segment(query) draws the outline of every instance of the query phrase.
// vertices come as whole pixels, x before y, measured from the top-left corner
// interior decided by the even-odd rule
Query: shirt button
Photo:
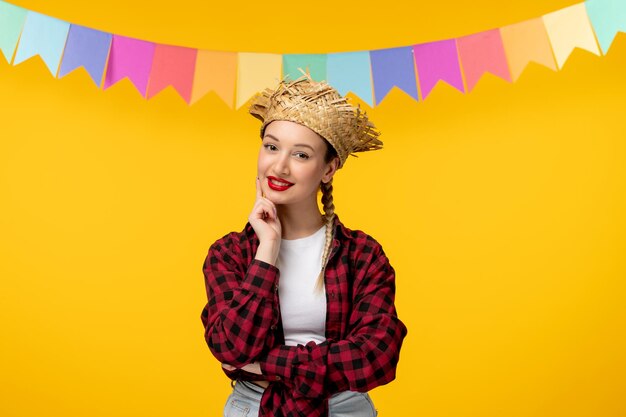
[[[276,377],[275,375],[275,380],[278,380],[276,381],[281,380],[281,377],[277,375]]]
[[[278,292],[278,285],[276,284],[274,288],[274,291],[277,292]]]
[[[277,326],[276,325],[272,325],[271,328],[271,330],[276,330]]]

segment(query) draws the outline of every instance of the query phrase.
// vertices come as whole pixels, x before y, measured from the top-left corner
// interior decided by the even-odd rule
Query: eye
[[[264,148],[270,151],[274,151],[278,149],[274,144],[268,143],[263,145]]]
[[[302,152],[297,152],[293,155],[296,155],[297,158],[305,160],[310,158],[309,157],[306,153]]]

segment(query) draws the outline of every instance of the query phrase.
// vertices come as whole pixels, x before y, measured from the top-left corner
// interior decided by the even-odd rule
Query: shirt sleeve
[[[249,265],[244,266],[242,256],[232,249],[235,244],[227,245],[219,241],[211,246],[204,262],[203,270],[208,301],[202,312],[201,317],[205,330],[205,339],[213,355],[221,362],[237,367],[241,367],[255,360],[266,346],[274,345],[274,336],[270,328],[278,321],[277,302],[277,286],[279,271],[275,266],[260,260],[253,259]]]
[[[365,392],[395,379],[395,372],[403,339],[407,333],[406,326],[398,319],[394,303],[395,295],[395,272],[380,246],[376,244],[372,249],[369,261],[364,268],[365,272],[355,282],[355,295],[349,321],[350,330],[344,340],[327,340],[319,344],[311,342],[305,345],[291,346],[279,345],[271,349],[260,363],[262,372],[271,380],[280,380],[291,389],[295,397],[328,397],[334,393],[347,390]]]

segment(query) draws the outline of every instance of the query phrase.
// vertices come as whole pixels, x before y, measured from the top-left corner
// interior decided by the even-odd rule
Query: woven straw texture
[[[311,79],[309,74],[305,74],[294,81],[282,80],[275,89],[266,89],[254,96],[248,112],[263,122],[260,132],[262,138],[266,127],[271,121],[282,120],[291,121],[305,126],[316,132],[330,143],[337,152],[342,167],[348,156],[360,152],[382,149],[382,143],[379,138],[380,133],[368,119],[366,113],[351,104],[332,87],[323,81],[317,82]]]

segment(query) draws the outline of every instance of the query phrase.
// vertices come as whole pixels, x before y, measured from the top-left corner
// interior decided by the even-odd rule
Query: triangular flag
[[[22,30],[28,11],[20,7],[1,1],[0,2],[0,49],[9,63],[10,63],[16,48],[20,34]]]
[[[370,51],[370,55],[375,96],[375,101],[377,105],[383,100],[391,89],[396,86],[418,101],[418,95],[412,47],[408,47],[403,47],[375,50]]]
[[[103,88],[106,89],[119,81],[127,76],[144,97],[145,97],[155,49],[155,43],[145,41],[118,35],[113,35],[110,54]]]
[[[592,24],[599,43],[604,53],[607,52],[615,37],[618,31],[626,32],[626,0],[587,0],[585,4],[587,12]]]
[[[191,103],[193,104],[209,92],[214,91],[230,108],[234,107],[235,86],[237,73],[237,53],[233,52],[202,50],[198,50]]]
[[[502,27],[500,30],[510,69],[513,81],[517,80],[518,78],[530,61],[536,62],[556,71],[557,69],[547,32],[542,19],[536,18],[527,21]]]
[[[237,85],[237,93],[236,107],[239,108],[244,104],[255,94],[259,91],[269,87],[274,87],[281,81],[281,72],[282,56],[278,54],[262,53],[238,53],[238,60]]]
[[[350,91],[358,96],[372,107],[373,105],[373,95],[371,75],[370,55],[368,51],[358,51],[356,52],[336,53],[328,54],[327,59],[327,70],[328,84],[334,87],[340,94],[345,95]]]
[[[197,52],[197,49],[168,45],[157,44],[154,53],[154,55],[147,93],[147,98],[151,98],[170,84],[188,104],[191,100],[192,89]]]
[[[561,68],[576,46],[577,47],[588,51],[597,55],[601,54],[597,45],[584,3],[580,3],[542,16],[546,27],[559,69]]]
[[[59,77],[62,77],[81,66],[85,68],[97,86],[101,85],[103,75],[111,43],[112,38],[111,34],[92,29],[85,27],[71,24],[69,33],[59,72]]]
[[[52,75],[56,77],[62,55],[69,30],[70,24],[61,20],[34,12],[28,11],[13,64],[16,65],[38,54],[42,58]]]
[[[424,100],[440,79],[462,92],[464,92],[463,80],[459,62],[456,41],[452,39],[414,45],[413,48],[413,53],[417,70],[422,100]]]
[[[299,68],[309,72],[312,79],[316,81],[327,80],[327,70],[326,66],[327,60],[326,54],[285,54],[283,57],[283,78],[289,77],[289,79],[294,80],[302,76],[302,72],[300,72]]]
[[[489,72],[497,76],[510,82],[511,78],[501,37],[498,29],[494,29],[458,38],[457,42],[461,64],[464,73],[468,91],[471,91],[485,72]]]

